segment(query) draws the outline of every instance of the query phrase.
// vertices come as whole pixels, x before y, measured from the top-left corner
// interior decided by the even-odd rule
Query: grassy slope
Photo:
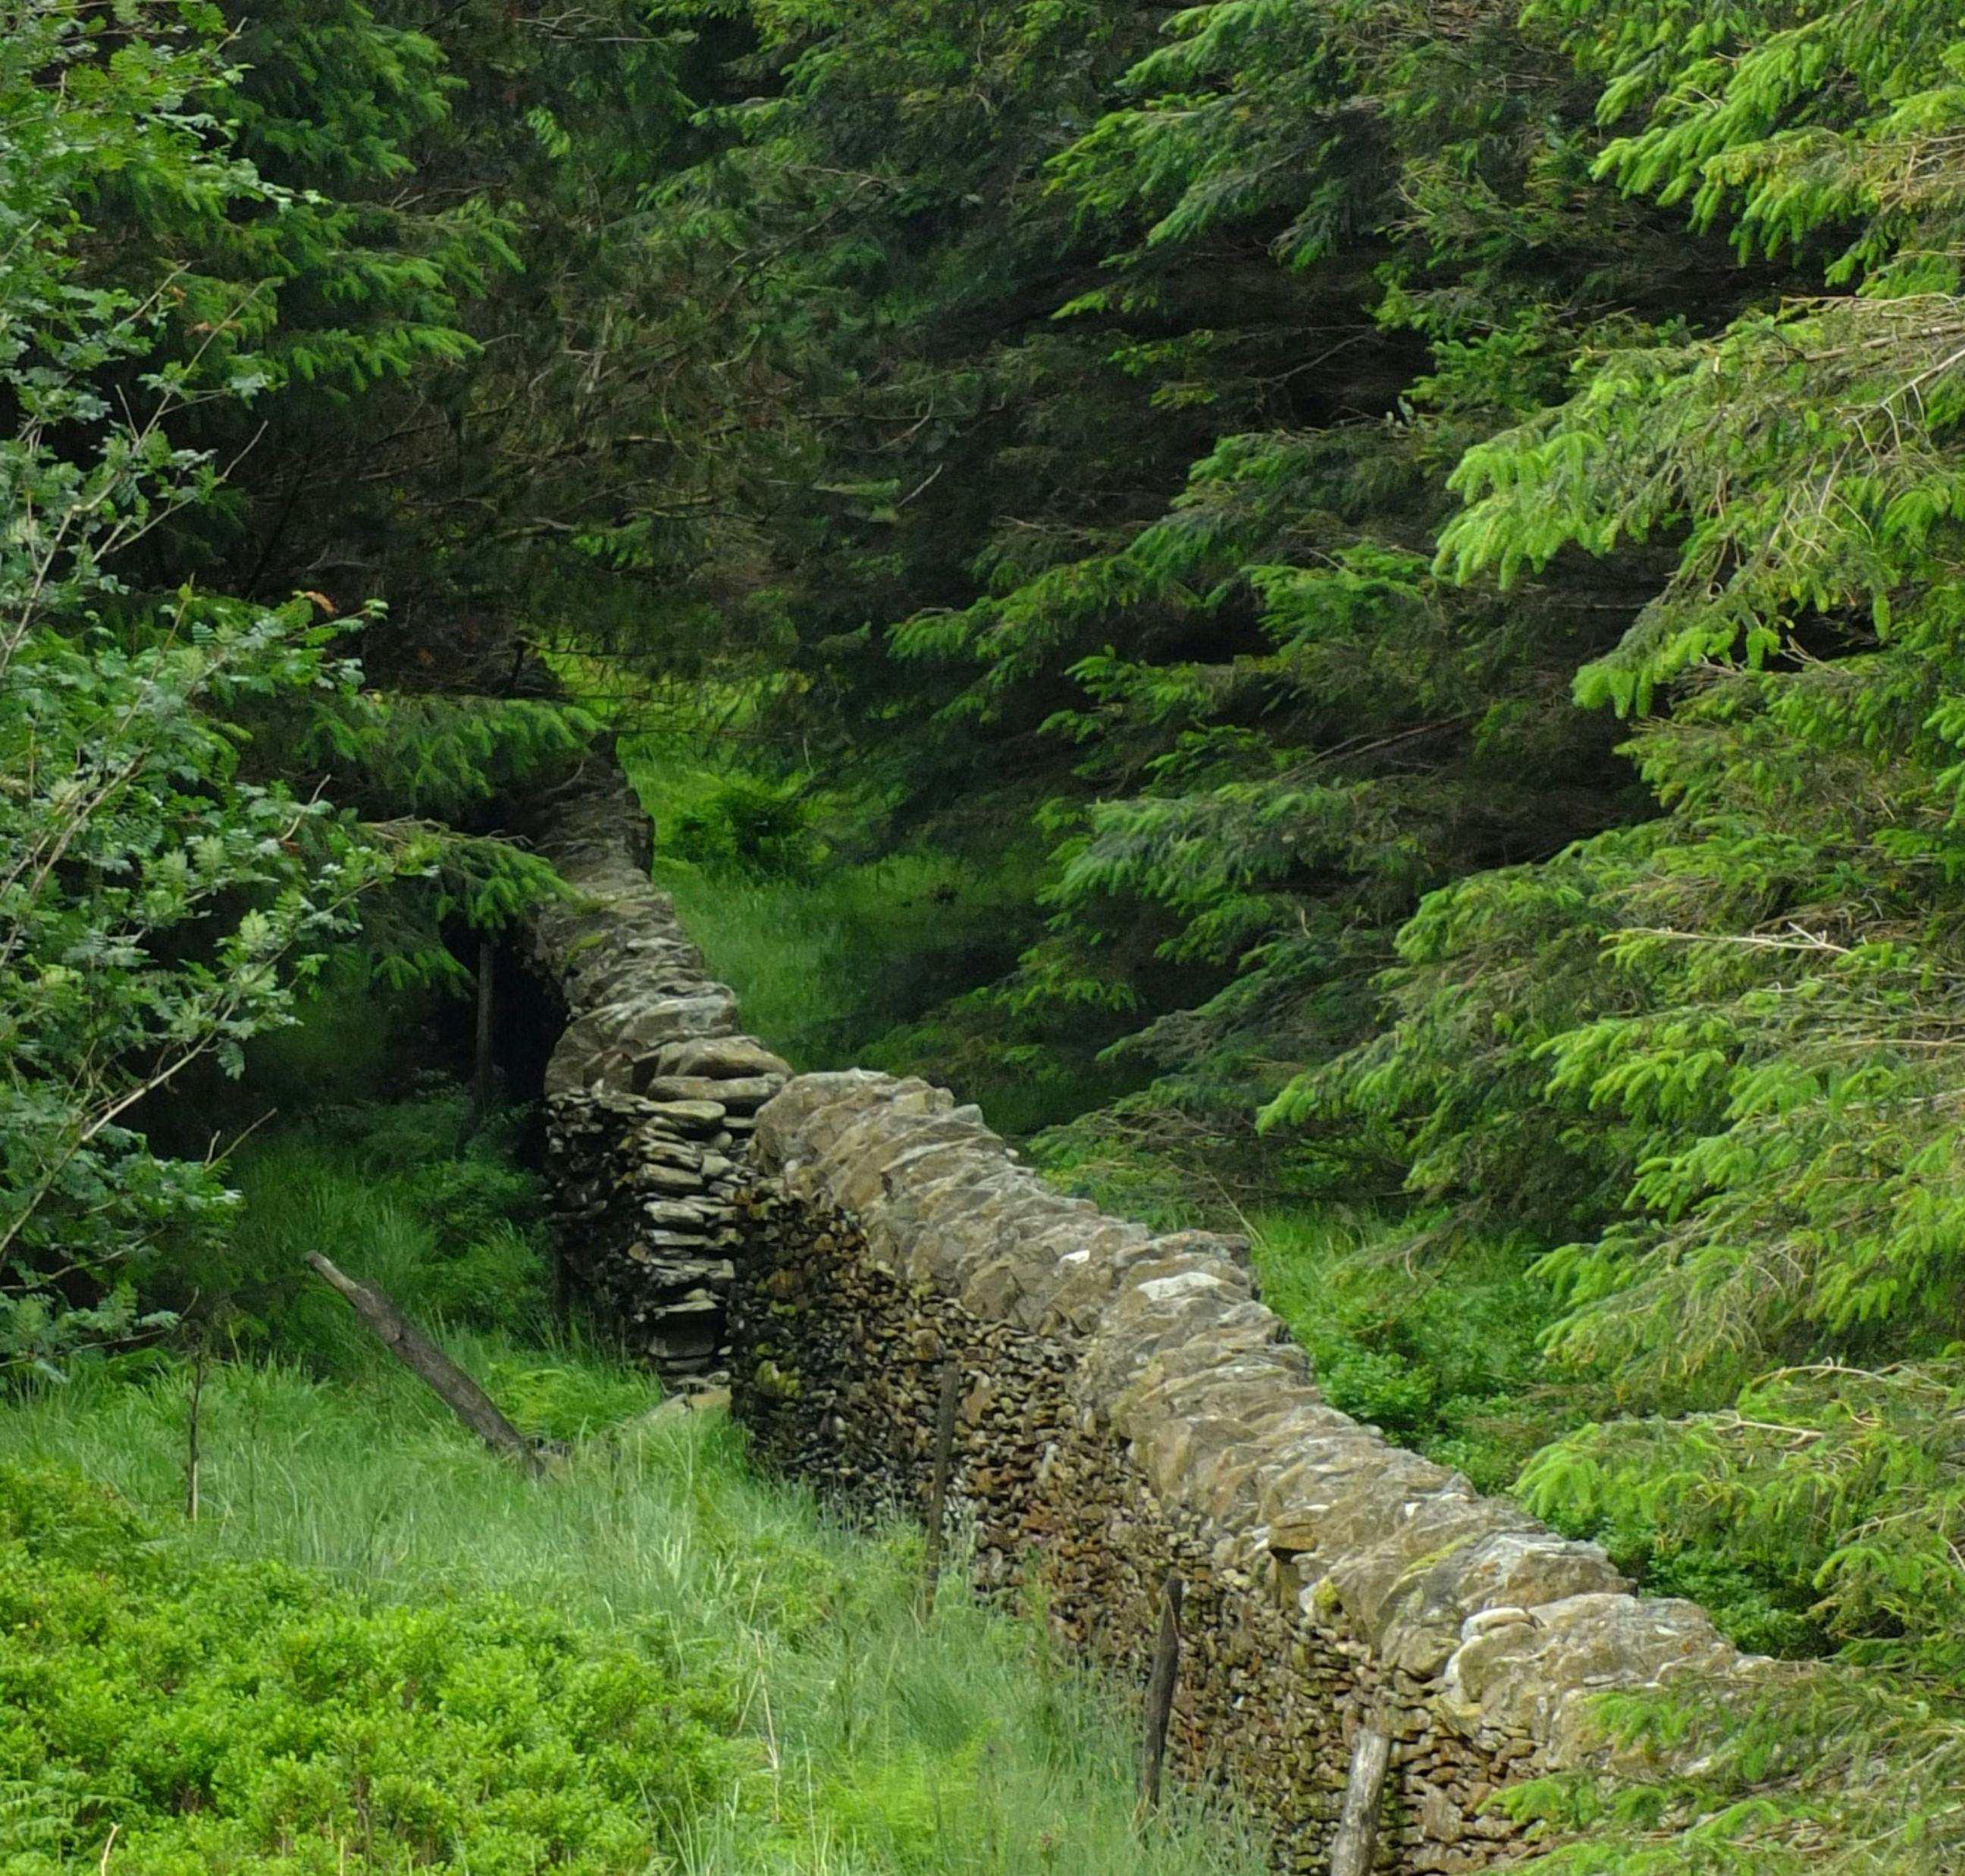
[[[1043,1871],[1254,1876],[1262,1862],[1224,1821],[1177,1810],[1141,1836],[1130,1825],[1132,1749],[1125,1715],[1049,1656],[1039,1629],[945,1596],[927,1625],[912,1607],[919,1538],[905,1527],[856,1535],[826,1521],[805,1496],[751,1476],[734,1431],[714,1419],[650,1421],[653,1386],[590,1349],[533,1343],[485,1321],[445,1337],[521,1420],[582,1444],[556,1476],[533,1486],[477,1449],[417,1387],[359,1337],[333,1298],[310,1294],[236,1326],[261,1344],[259,1360],[215,1365],[204,1392],[203,1515],[189,1527],[181,1515],[188,1370],[176,1360],[107,1364],[0,1411],[0,1455],[34,1470],[14,1495],[53,1530],[76,1524],[69,1478],[108,1485],[156,1531],[63,1576],[59,1556],[0,1568],[18,1601],[0,1626],[0,1685],[19,1702],[14,1723],[0,1726],[0,1872],[24,1876],[95,1868],[113,1823],[119,1876],[409,1868],[700,1872],[700,1876],[978,1876]],[[248,1158],[240,1266],[274,1269],[303,1241],[388,1283],[424,1315],[502,1272],[501,1312],[526,1316],[526,1207],[486,1238],[487,1195],[511,1173],[494,1153],[432,1160],[423,1149],[455,1112],[423,1103],[324,1119],[311,1139],[276,1136]],[[146,1743],[181,1733],[189,1715],[191,1758],[162,1778]],[[88,1674],[45,1648],[92,1636]],[[233,1743],[209,1768],[195,1753],[198,1727]],[[605,1727],[594,1718],[593,1685],[624,1710]],[[671,1723],[651,1735],[635,1712],[658,1707]]]

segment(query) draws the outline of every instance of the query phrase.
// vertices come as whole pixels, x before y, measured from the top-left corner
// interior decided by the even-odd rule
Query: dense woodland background
[[[1965,1847],[1965,18],[1931,0],[1228,0],[1184,9],[1066,0],[265,1],[8,0],[0,41],[0,1364],[21,1385],[162,1337],[270,1280],[241,1245],[233,1139],[259,1115],[269,1033],[412,1025],[552,878],[497,835],[507,805],[611,732],[661,827],[659,870],[759,1031],[809,1067],[858,1062],[953,1081],[1064,1182],[1152,1217],[1240,1220],[1334,1399],[1710,1606],[1745,1645],[1837,1667],[1768,1678],[1758,1714],[1719,1720],[1690,1697],[1629,1723],[1715,1728],[1710,1778],[1692,1790],[1538,1795],[1586,1833],[1567,1869],[1945,1869]]]

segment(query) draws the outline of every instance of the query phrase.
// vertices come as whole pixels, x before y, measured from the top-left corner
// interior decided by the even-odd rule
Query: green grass
[[[1141,1832],[1133,1826],[1130,1703],[1053,1658],[1040,1627],[945,1594],[930,1622],[915,1613],[921,1538],[911,1526],[851,1530],[825,1517],[807,1495],[751,1475],[737,1431],[719,1416],[654,1415],[654,1385],[591,1348],[510,1329],[539,1319],[535,1188],[490,1144],[455,1157],[451,1103],[330,1112],[311,1131],[263,1139],[240,1170],[247,1205],[233,1265],[259,1288],[224,1331],[256,1357],[212,1364],[202,1393],[201,1516],[182,1514],[191,1367],[158,1351],[99,1361],[0,1408],[0,1449],[14,1471],[0,1507],[0,1874],[53,1876],[95,1869],[114,1823],[114,1876],[345,1876],[348,1870],[700,1876],[1257,1876],[1262,1857],[1229,1820],[1178,1803]],[[362,1336],[336,1298],[271,1283],[303,1247],[317,1245],[419,1311],[523,1426],[579,1444],[544,1481],[530,1482],[476,1446],[425,1390]],[[143,1527],[104,1536],[96,1488],[108,1488]]]
[[[732,1429],[714,1419],[619,1421],[536,1486],[478,1449],[410,1389],[315,1380],[285,1364],[222,1367],[206,1384],[202,1515],[195,1527],[181,1522],[188,1375],[175,1364],[139,1380],[103,1369],[8,1411],[4,1443],[14,1461],[53,1462],[107,1485],[155,1521],[164,1551],[201,1568],[271,1559],[301,1567],[358,1603],[477,1611],[499,1598],[571,1623],[575,1647],[597,1652],[624,1644],[645,1656],[738,1752],[743,1775],[674,1835],[676,1868],[725,1876],[749,1872],[1256,1872],[1261,1860],[1224,1824],[1178,1810],[1141,1836],[1130,1825],[1130,1739],[1123,1711],[1050,1658],[1038,1630],[945,1596],[925,1624],[911,1608],[920,1546],[912,1530],[857,1535],[827,1522],[805,1497],[751,1477]],[[524,1418],[529,1399],[616,1389],[616,1407],[647,1403],[591,1357],[562,1353],[526,1360],[510,1349],[481,1372]]]
[[[970,962],[984,971],[1008,968],[999,948],[975,958],[963,933],[973,911],[963,894],[978,891],[957,861],[935,856],[902,855],[862,863],[828,862],[816,875],[763,875],[667,856],[658,860],[654,878],[674,895],[679,915],[717,974],[737,991],[747,1026],[768,1038],[801,1069],[847,1066],[923,1000],[960,982]]]
[[[525,1876],[548,1867],[575,1876],[674,1865],[690,1819],[748,1769],[714,1694],[687,1688],[657,1655],[548,1605],[490,1592],[393,1601],[262,1556],[202,1554],[127,1514],[72,1470],[0,1464],[0,1678],[10,1696],[0,1737],[0,1778],[22,1801],[12,1833],[0,1822],[0,1865],[12,1876],[45,1876],[92,1860],[130,1876],[193,1876],[207,1869],[291,1876],[449,1867],[484,1876]]]
[[[221,1245],[182,1254],[152,1299],[199,1310],[208,1344],[223,1352],[281,1356],[317,1373],[373,1379],[391,1365],[342,1303],[307,1274],[305,1253],[320,1249],[380,1284],[407,1310],[458,1334],[490,1333],[494,1341],[546,1335],[552,1329],[544,1186],[507,1152],[517,1116],[500,1116],[468,1139],[468,1100],[452,1082],[436,1081],[417,1099],[322,1107],[298,1123],[267,1129],[250,1139],[231,1162],[229,1177],[243,1200],[240,1217]]]
[[[872,811],[843,798],[766,783],[727,759],[690,760],[671,744],[647,737],[622,739],[620,758],[657,827],[656,881],[674,894],[680,917],[717,973],[738,992],[747,1024],[803,1068],[844,1067],[895,1025],[1010,968],[1020,946],[1031,882],[982,875],[957,855],[919,852],[856,857],[856,834]]]
[[[1021,1138],[1134,1086],[1139,1075],[1098,1063],[1095,1039],[1013,1035],[1014,1024],[972,994],[1006,976],[1040,929],[1035,849],[1016,841],[986,860],[951,850],[881,851],[869,831],[877,808],[837,794],[763,781],[728,758],[690,759],[676,742],[624,737],[620,757],[658,830],[654,880],[674,895],[680,917],[716,975],[736,991],[745,1025],[803,1071],[866,1065],[954,1084],[1004,1133]]]

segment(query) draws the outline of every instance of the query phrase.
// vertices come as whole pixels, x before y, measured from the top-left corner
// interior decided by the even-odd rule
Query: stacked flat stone
[[[575,895],[536,914],[529,930],[530,962],[562,1004],[565,1025],[547,1068],[545,1090],[548,1161],[560,1253],[569,1272],[670,1384],[700,1387],[726,1381],[736,1197],[758,1110],[786,1084],[790,1065],[738,1029],[735,1000],[680,930],[671,900],[649,883],[648,824],[613,767],[597,766],[533,805],[533,843],[557,868]]]

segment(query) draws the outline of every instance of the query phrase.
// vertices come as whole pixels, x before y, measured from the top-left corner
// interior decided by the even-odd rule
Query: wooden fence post
[[[1355,1743],[1330,1865],[1330,1876],[1368,1876],[1375,1856],[1381,1801],[1389,1768],[1391,1740],[1382,1711],[1375,1710],[1362,1725]]]
[[[928,1518],[921,1604],[924,1620],[932,1614],[944,1551],[947,1499],[952,1472],[954,1444],[960,1390],[961,1370],[959,1358],[951,1356],[944,1367],[941,1376],[934,1452],[934,1466]]]
[[[1143,1742],[1136,1821],[1143,1822],[1159,1805],[1166,1749],[1178,1680],[1181,1643],[1180,1625],[1185,1585],[1178,1572],[1169,1570],[1162,1587],[1160,1621],[1154,1658],[1145,1695]]]

